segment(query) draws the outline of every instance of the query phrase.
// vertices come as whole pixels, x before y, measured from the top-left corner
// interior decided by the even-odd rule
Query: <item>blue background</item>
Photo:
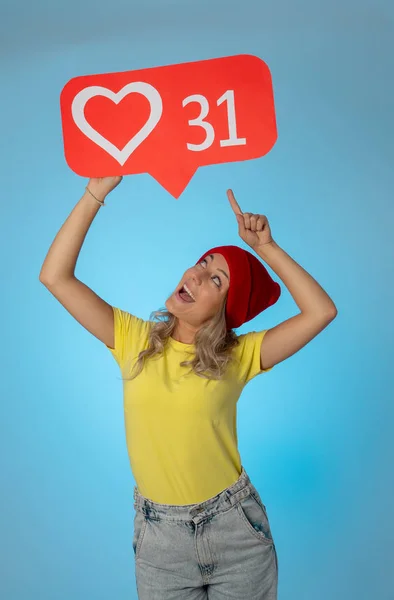
[[[130,70],[244,53],[256,54],[268,64],[273,78],[279,140],[269,154],[258,160],[200,168],[178,202],[148,175],[126,177],[100,210],[88,234],[75,274],[108,302],[145,318],[162,305],[184,272],[208,246],[231,243],[243,245],[224,191],[231,186],[243,210],[268,215],[274,239],[326,289],[338,308],[338,317],[303,350],[250,383],[239,401],[239,443],[243,463],[267,507],[279,559],[279,600],[392,600],[393,596],[393,343],[393,70],[394,8],[388,0],[334,2],[233,0],[113,2],[21,3],[1,0],[0,45],[1,192],[0,213],[2,356],[0,435],[1,476],[0,523],[1,552],[0,595],[5,600],[136,599],[132,544],[134,484],[126,452],[120,373],[108,350],[74,320],[38,280],[40,268],[53,238],[83,193],[86,181],[71,172],[64,161],[59,104],[60,91],[68,80],[79,75]],[[279,302],[237,332],[269,328],[299,312],[285,286]]]

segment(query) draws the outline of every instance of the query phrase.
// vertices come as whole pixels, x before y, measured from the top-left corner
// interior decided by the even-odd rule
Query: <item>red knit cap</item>
[[[280,285],[272,279],[264,265],[251,253],[237,246],[230,245],[217,247],[208,250],[196,263],[200,262],[209,254],[218,253],[223,255],[228,264],[230,272],[230,284],[227,298],[226,311],[226,321],[228,329],[236,328],[249,321],[266,309],[277,302],[281,293]]]

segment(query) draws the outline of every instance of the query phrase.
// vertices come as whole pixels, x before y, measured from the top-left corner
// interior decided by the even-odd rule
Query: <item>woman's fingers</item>
[[[227,196],[234,213],[237,215],[241,215],[243,214],[242,211],[235,198],[232,190],[230,189],[228,190],[227,191]]]

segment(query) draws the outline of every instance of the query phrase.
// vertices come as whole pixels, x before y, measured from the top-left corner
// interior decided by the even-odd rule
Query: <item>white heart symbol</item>
[[[162,99],[158,91],[150,84],[143,82],[133,82],[123,87],[119,92],[115,93],[105,87],[97,86],[91,86],[84,89],[77,94],[73,100],[71,109],[73,118],[76,125],[87,137],[113,157],[122,167],[132,153],[149,135],[157,125],[162,115],[163,109]],[[84,109],[87,101],[96,96],[103,96],[108,98],[117,104],[126,96],[133,92],[142,94],[150,103],[151,112],[147,121],[137,134],[120,150],[93,128],[87,121],[84,114]]]

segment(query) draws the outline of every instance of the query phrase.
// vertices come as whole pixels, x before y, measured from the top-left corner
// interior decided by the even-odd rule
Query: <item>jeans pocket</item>
[[[265,544],[272,545],[273,541],[271,530],[266,510],[263,504],[252,492],[245,498],[239,501],[236,507],[243,524],[249,533]]]
[[[135,558],[138,558],[142,543],[146,527],[146,520],[144,514],[140,511],[136,509],[134,520],[133,546]]]

